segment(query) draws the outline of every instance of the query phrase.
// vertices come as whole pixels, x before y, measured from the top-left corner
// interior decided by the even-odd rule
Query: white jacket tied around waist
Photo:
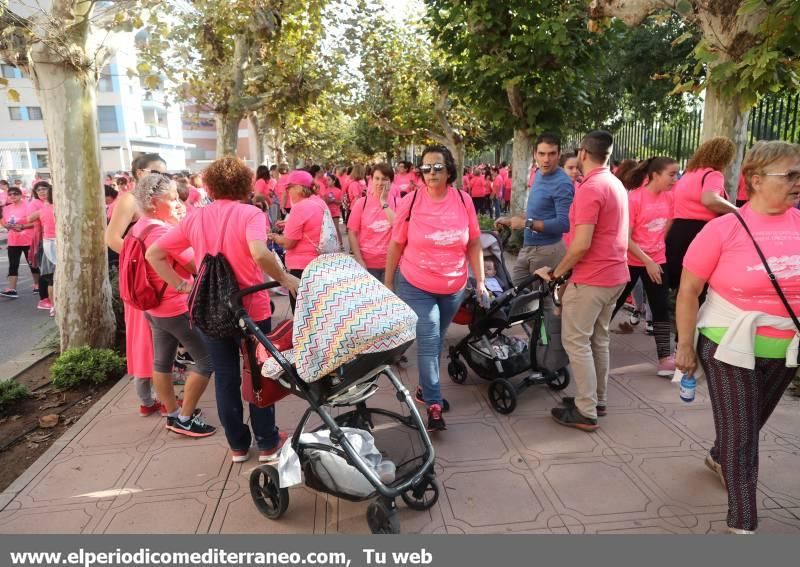
[[[714,358],[725,363],[747,369],[754,369],[756,360],[755,351],[755,342],[757,327],[771,327],[781,330],[796,332],[786,352],[786,368],[798,368],[798,349],[800,345],[800,338],[797,333],[797,329],[791,318],[771,315],[757,311],[745,311],[732,304],[709,288],[706,300],[700,308],[698,314],[697,329],[695,333],[695,346],[699,335],[699,328],[728,328],[717,349]],[[698,379],[705,375],[699,364],[695,375]],[[673,381],[680,381],[682,375],[681,371],[676,371]]]

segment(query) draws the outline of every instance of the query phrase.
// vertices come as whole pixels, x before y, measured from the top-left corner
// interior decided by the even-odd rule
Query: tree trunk
[[[265,156],[262,141],[263,135],[262,137],[263,126],[257,112],[251,112],[249,115],[249,119],[251,123],[251,133],[254,138],[249,145],[253,151],[252,158],[256,166],[256,167],[265,163]]]
[[[453,154],[455,160],[457,173],[456,186],[463,190],[463,172],[465,161],[465,144],[462,142],[455,144],[451,144],[449,148]]]
[[[106,248],[104,243],[105,217],[96,110],[95,86],[87,75],[81,76],[68,65],[47,63],[45,54],[36,53],[31,74],[41,107],[47,136],[57,230],[57,265],[55,277],[55,303],[62,350],[78,346],[108,347],[112,345],[115,334],[115,323],[112,307]]]
[[[724,136],[729,138],[735,143],[737,148],[736,157],[733,163],[725,172],[726,184],[726,190],[731,201],[735,203],[742,162],[747,142],[749,110],[741,111],[740,102],[737,97],[732,98],[724,96],[716,85],[710,85],[706,88],[701,141],[703,142],[717,136]]]
[[[232,115],[227,113],[215,113],[217,140],[216,149],[217,159],[226,155],[236,155],[238,143],[238,131],[240,122],[242,118],[241,114]]]
[[[511,209],[512,215],[520,215],[524,216],[526,208],[528,179],[532,156],[532,142],[527,130],[519,129],[515,129],[514,132],[512,156],[512,186]]]

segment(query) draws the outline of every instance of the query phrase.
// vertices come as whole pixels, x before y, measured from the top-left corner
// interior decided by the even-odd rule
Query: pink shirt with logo
[[[341,207],[339,204],[331,202],[327,202],[328,197],[333,199],[333,200],[341,202],[343,195],[343,191],[332,184],[325,189],[324,195],[322,192],[320,194],[324,196],[332,216],[332,217],[336,218],[341,216]]]
[[[715,292],[734,305],[746,311],[760,311],[775,316],[790,317],[770,281],[752,242],[734,214],[727,214],[709,222],[695,238],[684,257],[683,265],[686,270],[706,281]],[[778,216],[758,214],[745,204],[739,211],[763,252],[785,295],[796,314],[800,315],[800,210],[793,208]],[[757,334],[762,336],[785,339],[794,337],[795,331],[783,331],[769,327],[758,327]]]
[[[414,286],[430,293],[441,294],[452,294],[458,292],[466,285],[468,273],[467,246],[469,241],[480,237],[480,231],[474,206],[468,194],[449,187],[446,197],[440,201],[434,201],[424,188],[408,195],[400,202],[392,232],[392,240],[406,245],[399,265],[402,275]]]
[[[10,223],[12,218],[14,219],[14,224],[26,224],[28,215],[32,214],[31,204],[27,201],[21,200],[17,205],[8,204],[3,207],[2,214],[3,223]],[[7,241],[8,246],[31,246],[33,237],[33,228],[27,228],[21,231],[8,230]]]
[[[392,234],[392,224],[389,220],[379,200],[371,192],[367,197],[359,199],[353,206],[347,225],[348,229],[358,233],[359,248],[367,268],[374,269],[385,269],[388,249]]]
[[[294,248],[286,250],[285,260],[287,269],[303,269],[319,255],[317,251],[323,220],[324,210],[327,205],[319,196],[313,195],[294,204],[291,214],[287,218],[283,236],[298,241]]]
[[[188,309],[188,294],[180,293],[172,287],[168,285],[164,287],[165,282],[150,264],[146,262],[147,277],[152,287],[160,292],[163,287],[164,291],[161,302],[157,307],[146,311],[151,315],[157,317],[174,317],[186,313]],[[162,221],[148,217],[141,217],[131,229],[130,234],[140,239],[149,226],[154,226],[147,234],[144,241],[146,247],[148,248],[162,236],[168,232],[172,226]],[[194,252],[191,247],[183,250],[175,256],[169,259],[170,264],[181,277],[191,282],[193,278],[184,266],[194,260]]]
[[[600,287],[613,287],[627,283],[630,279],[627,263],[627,249],[629,230],[628,203],[626,191],[620,180],[613,175],[608,167],[599,167],[590,172],[576,191],[569,215],[571,229],[565,240],[570,243],[574,238],[576,227],[580,225],[595,225],[590,248],[574,268],[570,281],[576,284],[588,285]]]
[[[264,275],[250,253],[249,241],[265,241],[268,227],[267,216],[259,209],[250,205],[220,198],[209,205],[184,218],[179,225],[173,227],[158,240],[158,245],[173,257],[179,257],[188,248],[193,248],[198,269],[206,253],[216,254],[221,251],[234,271],[240,289],[264,283]],[[271,316],[270,300],[268,292],[262,291],[243,297],[243,305],[255,321],[263,321]]]
[[[632,240],[655,262],[660,265],[666,264],[666,248],[665,241],[668,223],[672,219],[673,209],[673,195],[671,191],[665,191],[657,194],[650,191],[644,186],[630,192],[628,196],[630,227],[632,231]],[[642,267],[645,264],[629,252],[628,257],[628,265]]]
[[[43,238],[48,239],[54,239],[56,236],[56,229],[53,205],[48,202],[44,202],[39,212],[40,215],[39,219],[43,229]]]
[[[708,221],[716,218],[717,214],[707,209],[701,202],[701,197],[704,192],[711,192],[724,198],[726,197],[724,176],[718,171],[708,168],[704,168],[687,172],[678,180],[673,189],[674,197],[674,219],[682,219]]]

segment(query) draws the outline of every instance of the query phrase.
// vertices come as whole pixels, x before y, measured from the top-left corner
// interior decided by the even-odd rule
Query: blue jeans
[[[396,294],[414,311],[418,318],[416,329],[417,357],[419,372],[419,383],[422,388],[423,398],[427,405],[442,404],[439,376],[440,358],[446,332],[463,299],[464,290],[446,295],[435,294],[419,289],[408,282],[398,270],[395,280]]]
[[[224,430],[229,447],[233,450],[249,450],[252,439],[250,428],[244,422],[241,389],[241,376],[239,340],[234,338],[214,339],[203,336],[207,352],[211,359],[215,374],[214,383],[219,418]],[[278,430],[275,425],[275,407],[259,408],[250,404],[250,421],[258,449],[267,450],[274,448],[278,441]],[[266,334],[271,330],[271,319],[257,322],[258,327]]]

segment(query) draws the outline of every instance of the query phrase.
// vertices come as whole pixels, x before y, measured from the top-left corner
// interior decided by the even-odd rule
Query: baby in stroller
[[[449,349],[448,374],[455,383],[465,383],[468,366],[480,377],[491,381],[488,394],[491,405],[500,413],[507,414],[513,412],[517,404],[517,394],[533,385],[544,384],[555,390],[563,390],[569,383],[568,359],[560,341],[560,317],[544,309],[544,301],[551,293],[557,303],[557,286],[547,284],[537,276],[531,276],[517,286],[513,285],[504,261],[502,244],[495,233],[483,230],[481,239],[485,260],[487,288],[494,295],[489,305],[482,305],[474,293],[468,293],[454,322],[469,325],[469,334]],[[515,326],[524,329],[524,338],[511,333]],[[522,381],[515,385],[511,379],[524,374]]]
[[[367,521],[372,533],[399,533],[399,523],[394,500],[400,496],[411,509],[424,510],[434,505],[440,492],[433,473],[434,450],[410,392],[392,370],[390,363],[407,349],[415,338],[416,316],[409,308],[348,255],[335,253],[320,256],[306,268],[299,287],[290,344],[286,340],[289,323],[282,323],[271,336],[264,336],[242,307],[242,296],[277,285],[274,281],[237,292],[230,304],[246,336],[244,343],[251,350],[245,360],[264,367],[244,372],[243,389],[265,406],[291,393],[309,404],[289,443],[282,449],[279,468],[262,464],[250,476],[251,495],[259,511],[269,519],[278,520],[288,507],[288,487],[303,482],[310,488],[355,502],[376,498],[367,508]],[[367,407],[367,401],[379,390],[378,379],[385,378],[395,391],[395,399],[402,404],[404,414],[377,407]],[[305,429],[313,415],[319,418],[323,424],[310,432]],[[353,408],[336,415],[337,408]]]

